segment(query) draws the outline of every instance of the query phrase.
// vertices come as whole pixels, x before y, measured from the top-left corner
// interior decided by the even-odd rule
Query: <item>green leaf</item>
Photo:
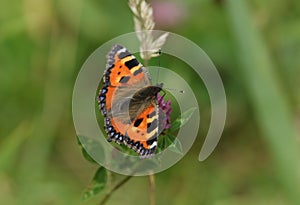
[[[197,108],[193,107],[194,108],[191,108],[187,110],[172,123],[171,126],[168,131],[170,132],[174,131],[178,129],[188,122],[189,118],[190,119],[194,112]]]
[[[166,138],[166,140],[169,146],[168,147],[169,150],[179,154],[183,154],[182,146],[180,141],[175,137],[171,135],[167,135]]]
[[[100,193],[105,187],[107,183],[107,172],[105,168],[104,167],[100,167],[96,172],[92,180],[88,186],[83,192],[81,198],[84,201],[89,199]]]
[[[79,139],[79,136],[77,136],[77,141],[81,149],[82,153],[82,154],[86,160],[93,163],[97,163],[87,152],[83,145],[81,143]]]
[[[86,160],[93,163],[98,163],[89,155],[84,147],[81,147],[81,150],[83,155]]]
[[[166,134],[168,135],[162,136],[159,139],[159,140],[158,152],[160,152],[168,148],[169,150],[179,154],[183,154],[183,151],[181,143],[176,137],[170,134]]]
[[[167,147],[166,144],[166,136],[159,136],[158,141],[157,153],[161,152],[162,151]]]

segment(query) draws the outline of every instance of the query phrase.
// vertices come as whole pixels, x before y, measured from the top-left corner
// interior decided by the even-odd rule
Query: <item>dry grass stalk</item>
[[[161,34],[155,41],[153,35],[152,31],[155,27],[155,23],[153,19],[153,10],[151,6],[144,0],[129,0],[129,6],[133,12],[134,16],[135,31],[137,32],[137,36],[141,44],[140,48],[141,58],[145,60],[149,60],[150,58],[155,57],[159,55],[159,51],[167,39],[168,33]]]

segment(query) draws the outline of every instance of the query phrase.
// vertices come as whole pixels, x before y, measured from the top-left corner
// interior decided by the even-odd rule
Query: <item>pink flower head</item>
[[[165,130],[170,128],[171,124],[171,120],[170,116],[172,112],[171,103],[171,101],[170,100],[164,101],[164,96],[161,96],[159,92],[157,96],[158,100],[158,105],[160,109],[161,110],[165,113],[166,119],[166,123],[164,129]]]

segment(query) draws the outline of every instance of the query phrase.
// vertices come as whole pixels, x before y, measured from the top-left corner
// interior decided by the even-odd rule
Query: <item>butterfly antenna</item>
[[[163,92],[162,98],[164,98],[166,94],[166,91],[165,90],[161,90],[162,94]]]
[[[160,69],[160,62],[161,54],[161,50],[160,48],[157,52],[158,56],[158,69],[156,79],[157,82],[156,83],[158,86],[158,81]]]
[[[165,88],[165,90],[171,91],[175,91],[181,94],[184,94],[186,92],[184,90],[180,90],[175,88]]]

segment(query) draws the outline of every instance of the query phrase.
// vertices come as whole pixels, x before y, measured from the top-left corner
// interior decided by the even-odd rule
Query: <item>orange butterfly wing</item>
[[[104,125],[105,129],[108,134],[108,141],[114,141],[120,144],[125,143],[128,147],[133,149],[142,156],[147,156],[154,153],[157,145],[158,127],[158,118],[157,93],[162,89],[151,85],[151,79],[147,71],[127,49],[119,45],[115,45],[107,55],[107,64],[103,79],[103,86],[99,93],[98,100],[99,105],[104,118]]]

